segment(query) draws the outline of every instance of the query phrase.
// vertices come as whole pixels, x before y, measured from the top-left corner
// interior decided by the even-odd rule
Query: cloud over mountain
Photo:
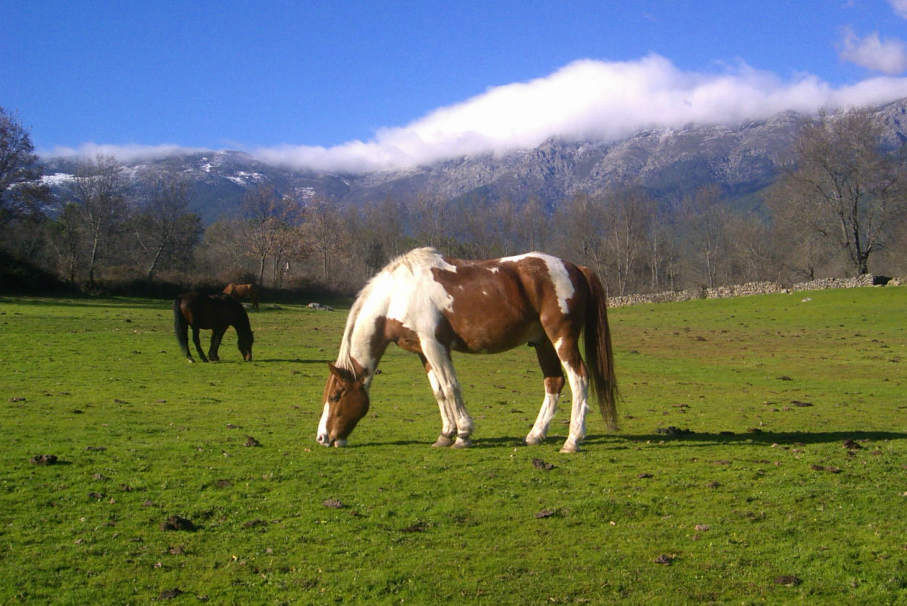
[[[634,61],[577,60],[547,76],[494,87],[468,100],[435,110],[406,125],[379,129],[369,140],[356,140],[330,147],[299,145],[287,145],[250,150],[260,161],[297,168],[354,173],[412,167],[454,157],[488,153],[500,154],[514,149],[535,147],[548,138],[618,140],[643,129],[676,128],[691,124],[735,124],[747,120],[765,118],[786,110],[811,113],[823,108],[832,109],[879,104],[907,96],[907,78],[876,77],[838,88],[808,73],[785,79],[770,72],[757,70],[742,62],[709,72],[685,71],[661,55],[651,54]],[[93,151],[134,158],[141,154],[158,155],[170,150],[171,146],[142,147],[91,146]]]
[[[787,109],[811,114],[822,108],[833,109],[881,103],[907,96],[907,78],[879,77],[836,88],[808,73],[788,80],[741,63],[714,73],[684,71],[662,56],[652,54],[635,61],[617,62],[578,60],[545,77],[494,87],[484,93],[460,103],[441,108],[405,126],[381,129],[368,141],[353,141],[333,147],[290,146],[259,149],[254,152],[263,161],[324,170],[364,171],[407,167],[475,153],[501,153],[517,148],[533,147],[553,136],[575,139],[589,138],[615,140],[647,128],[675,128],[690,124],[738,123],[745,120],[765,118]]]
[[[136,144],[124,145],[100,144],[89,142],[81,145],[76,148],[59,146],[41,154],[48,157],[76,157],[93,159],[98,156],[112,156],[123,162],[130,162],[142,160],[151,160],[176,155],[208,151],[204,149],[186,147],[173,144],[148,145]]]

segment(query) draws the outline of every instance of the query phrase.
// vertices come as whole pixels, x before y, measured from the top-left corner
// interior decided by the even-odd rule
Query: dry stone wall
[[[838,288],[851,288],[881,285],[900,285],[907,281],[903,278],[890,278],[868,274],[864,274],[853,278],[827,278],[797,283],[787,286],[772,281],[752,282],[738,285],[704,288],[696,290],[670,291],[655,293],[608,297],[609,307],[617,307],[629,305],[668,302],[678,302],[696,299],[714,299],[776,293],[781,293]]]

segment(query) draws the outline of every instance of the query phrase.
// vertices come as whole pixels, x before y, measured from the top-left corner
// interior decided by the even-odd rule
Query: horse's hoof
[[[529,434],[525,439],[525,443],[528,445],[533,446],[541,444],[544,442],[544,438],[533,434]]]
[[[578,445],[574,444],[566,444],[558,451],[561,453],[565,453],[570,454],[575,453],[579,451]]]
[[[191,364],[195,362],[194,359],[190,358],[187,358],[187,362]]]
[[[437,439],[432,445],[432,447],[436,448],[449,447],[452,443],[451,438],[443,435],[440,435]]]
[[[452,447],[455,448],[468,448],[472,446],[472,442],[468,438],[464,438],[458,437],[454,443]]]

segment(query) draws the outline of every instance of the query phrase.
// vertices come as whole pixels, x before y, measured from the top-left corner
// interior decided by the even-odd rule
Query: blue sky
[[[618,137],[643,127],[677,127],[690,122],[728,122],[760,117],[787,108],[802,110],[880,102],[907,96],[907,0],[699,1],[419,2],[240,2],[0,1],[0,105],[16,113],[41,153],[110,151],[119,155],[160,152],[165,146],[246,150],[272,161],[328,169],[363,170],[413,164],[455,155],[533,146],[552,135]]]

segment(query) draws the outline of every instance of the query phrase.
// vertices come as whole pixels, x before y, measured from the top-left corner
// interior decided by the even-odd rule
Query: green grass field
[[[588,418],[589,437],[578,455],[559,455],[570,407],[564,402],[544,446],[521,446],[542,401],[541,376],[529,347],[494,356],[454,356],[468,407],[476,422],[473,449],[430,449],[441,425],[437,408],[416,357],[391,347],[372,386],[372,408],[343,449],[320,448],[314,441],[327,362],[335,356],[346,314],[266,303],[250,315],[256,338],[254,363],[242,363],[232,329],[223,342],[220,363],[188,364],[177,349],[169,302],[159,300],[0,298],[0,603],[120,604],[129,603],[438,603],[444,600],[489,604],[625,603],[907,603],[907,287],[887,287],[634,306],[610,311],[621,391],[621,432],[607,435],[597,411]],[[193,529],[169,529],[171,515],[188,519]],[[54,466],[31,463],[33,456],[58,456]]]

